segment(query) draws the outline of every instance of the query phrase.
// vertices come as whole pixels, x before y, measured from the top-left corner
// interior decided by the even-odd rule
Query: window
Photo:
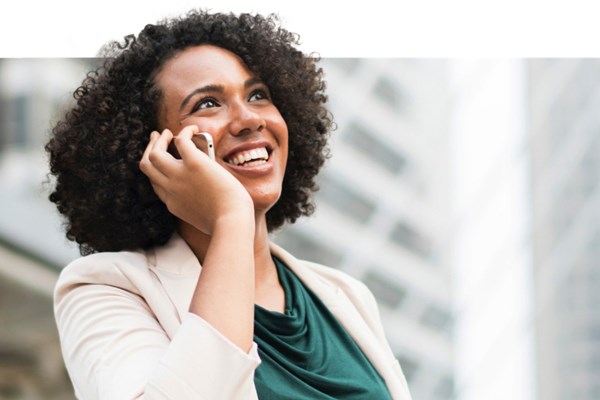
[[[393,309],[399,306],[403,301],[406,296],[406,290],[395,283],[389,278],[381,275],[374,270],[370,270],[363,279],[363,281],[369,288],[377,299],[383,304]]]
[[[334,249],[329,245],[326,245],[291,228],[277,234],[275,242],[300,259],[304,259],[332,267],[336,267],[340,265],[343,258],[342,253]]]
[[[3,136],[1,145],[14,145],[20,148],[24,148],[28,145],[29,128],[28,107],[29,100],[26,95],[17,95],[12,97],[4,98],[1,103],[3,109],[1,117],[2,136]]]
[[[0,153],[6,146],[10,140],[9,135],[10,137],[10,130],[8,116],[8,110],[10,106],[10,99],[6,98],[0,94],[0,132],[2,132],[0,135]]]
[[[361,58],[330,58],[325,61],[330,61],[337,66],[347,74],[353,74],[359,66],[361,62]]]
[[[404,157],[396,152],[387,144],[375,136],[369,133],[367,129],[356,123],[351,123],[346,130],[345,140],[363,154],[388,171],[393,174],[400,172],[406,166],[406,161]]]
[[[426,326],[436,331],[441,332],[446,331],[449,326],[451,319],[450,313],[444,310],[439,307],[434,305],[429,305],[426,309],[420,319],[421,323]]]
[[[334,179],[326,176],[320,184],[320,189],[317,193],[318,198],[322,199],[330,204],[339,211],[343,213],[348,217],[360,223],[365,223],[374,211],[375,207],[374,202],[364,196],[360,193],[351,188],[348,184],[338,179]]]
[[[431,245],[427,239],[426,239],[413,228],[405,222],[399,220],[395,225],[390,233],[390,240],[394,243],[410,251],[427,260],[432,260],[432,250]]]
[[[397,110],[401,107],[402,103],[401,93],[396,83],[389,78],[382,75],[376,82],[373,90],[375,95],[392,108]]]
[[[435,398],[439,399],[448,400],[454,398],[454,382],[452,378],[448,376],[444,376],[435,387]]]
[[[413,378],[418,370],[418,365],[417,361],[410,357],[404,354],[399,354],[401,355],[396,355],[396,359],[398,360],[400,364],[406,379],[409,384]]]

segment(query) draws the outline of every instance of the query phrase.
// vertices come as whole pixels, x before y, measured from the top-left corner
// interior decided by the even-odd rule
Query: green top
[[[254,336],[262,362],[256,370],[254,380],[259,399],[264,400],[309,400],[330,399],[381,400],[391,399],[385,383],[351,337],[316,295],[311,291],[280,261],[274,258],[280,282],[285,290],[285,314],[274,312],[255,305],[255,327]]]

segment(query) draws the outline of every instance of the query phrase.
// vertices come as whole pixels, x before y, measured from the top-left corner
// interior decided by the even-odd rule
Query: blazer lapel
[[[200,263],[184,240],[179,235],[175,233],[171,239],[167,244],[156,249],[154,253],[154,257],[149,257],[151,269],[154,273],[177,312],[178,320],[178,325],[174,327],[176,331],[184,316],[188,311],[201,269]]]

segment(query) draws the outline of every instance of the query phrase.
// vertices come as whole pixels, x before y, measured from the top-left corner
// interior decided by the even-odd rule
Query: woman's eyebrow
[[[212,85],[208,85],[197,88],[185,97],[180,106],[179,111],[181,111],[186,105],[190,100],[192,97],[200,93],[213,92],[223,93],[225,88],[221,85],[214,85],[210,84]]]
[[[264,86],[264,83],[260,78],[256,77],[252,77],[245,81],[244,86],[246,89],[254,85],[259,84],[263,84]]]
[[[221,85],[211,84],[210,85],[206,85],[196,89],[186,96],[182,102],[179,109],[180,113],[192,97],[200,93],[212,92],[223,93],[225,88]],[[256,77],[252,77],[244,82],[244,86],[246,89],[254,85],[259,84],[264,84],[260,78]]]

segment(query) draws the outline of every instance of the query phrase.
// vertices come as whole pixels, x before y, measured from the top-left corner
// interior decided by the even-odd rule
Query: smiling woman
[[[296,50],[297,38],[278,26],[274,17],[193,12],[184,17],[146,26],[140,34],[107,47],[110,57],[102,68],[90,74],[75,93],[77,103],[54,128],[47,148],[57,185],[50,197],[67,220],[67,237],[79,243],[83,257],[64,268],[55,291],[55,311],[64,358],[78,398],[90,399],[411,399],[403,374],[386,341],[373,297],[364,285],[337,270],[297,259],[269,241],[268,232],[313,210],[311,194],[316,188],[314,179],[327,156],[327,136],[332,123],[325,106],[324,83],[315,60]],[[207,132],[213,137],[215,157],[213,161],[195,145],[196,137]]]
[[[162,108],[159,112],[158,125],[165,135],[177,132],[187,125],[212,134],[215,146],[217,163],[222,166],[211,171],[211,164],[203,168],[206,173],[223,175],[221,179],[225,181],[233,176],[241,183],[252,198],[255,210],[265,213],[279,200],[287,160],[288,148],[288,135],[287,126],[279,111],[272,101],[267,86],[244,65],[240,58],[230,51],[211,45],[189,47],[167,62],[156,76],[156,85],[163,94]],[[231,174],[224,174],[224,170]]]

